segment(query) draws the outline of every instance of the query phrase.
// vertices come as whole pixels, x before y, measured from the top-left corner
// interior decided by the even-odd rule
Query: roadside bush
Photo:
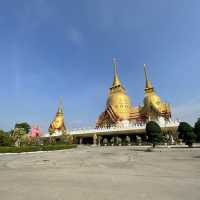
[[[0,146],[10,146],[14,143],[11,137],[3,131],[1,129],[0,132]]]
[[[20,140],[20,145],[23,146],[36,146],[41,144],[41,139],[38,137],[31,137],[27,135],[24,135]]]
[[[49,145],[43,146],[45,145],[37,146],[32,146],[16,147],[0,147],[0,153],[16,153],[27,152],[44,151],[49,151],[56,150],[69,149],[74,148],[77,146],[73,144],[74,145]]]
[[[63,134],[60,139],[60,143],[65,144],[73,144],[73,136],[72,136],[68,134]]]
[[[72,136],[68,134],[64,134],[58,138],[53,137],[45,138],[39,138],[39,143],[41,143],[45,145],[53,145],[60,144],[67,145],[65,144],[69,145],[74,143],[74,141],[73,136]]]

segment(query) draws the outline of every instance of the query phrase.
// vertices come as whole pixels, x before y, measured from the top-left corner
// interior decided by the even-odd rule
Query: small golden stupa
[[[48,130],[49,130],[49,132],[53,133],[60,132],[64,132],[66,130],[64,122],[64,115],[62,107],[61,99],[60,98],[59,103],[58,110],[54,119],[51,123]]]

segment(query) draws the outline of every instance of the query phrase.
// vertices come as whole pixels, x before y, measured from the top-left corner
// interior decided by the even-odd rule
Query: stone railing
[[[144,130],[146,128],[146,124],[133,124],[129,123],[131,124],[125,125],[121,124],[116,126],[111,127],[93,128],[83,128],[73,129],[68,132],[72,135],[79,135],[101,133],[125,131],[131,131],[131,130],[135,131],[140,130]],[[165,128],[176,127],[179,125],[179,121],[174,121],[170,120],[172,121],[159,122],[159,121],[157,122],[161,128]]]

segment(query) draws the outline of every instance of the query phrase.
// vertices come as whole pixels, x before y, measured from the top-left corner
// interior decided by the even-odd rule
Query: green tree
[[[60,138],[62,140],[59,142],[66,144],[73,144],[73,136],[69,135],[67,132],[64,132]]]
[[[23,128],[26,134],[28,134],[30,132],[30,128],[31,128],[29,124],[27,122],[23,122],[21,123],[17,123],[15,124],[15,128]]]
[[[0,146],[11,146],[13,143],[12,138],[6,133],[2,130],[0,130]]]
[[[153,145],[153,147],[154,149],[156,145],[162,142],[163,139],[163,135],[160,127],[156,122],[152,121],[151,121],[147,123],[146,128],[146,133],[148,137],[149,143],[150,141]]]
[[[25,128],[15,128],[12,133],[11,137],[12,137],[14,141],[17,146],[21,146],[21,143],[24,138],[23,137],[27,134],[25,130],[23,129]]]
[[[200,141],[200,118],[198,118],[197,122],[195,124],[194,129],[194,133],[195,133],[197,138],[196,139],[199,143]]]
[[[191,125],[186,122],[181,122],[179,125],[178,130],[179,134],[179,138],[182,139],[183,139],[183,140],[188,147],[192,147],[193,143],[195,142],[196,136],[194,133],[193,128]]]

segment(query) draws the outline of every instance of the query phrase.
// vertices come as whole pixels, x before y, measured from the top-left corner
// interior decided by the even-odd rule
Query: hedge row
[[[64,145],[51,145],[37,146],[33,146],[17,147],[0,147],[0,153],[16,153],[27,152],[44,151],[51,151],[56,150],[69,149],[74,148],[77,146],[74,144],[70,145],[66,145],[62,144]]]

